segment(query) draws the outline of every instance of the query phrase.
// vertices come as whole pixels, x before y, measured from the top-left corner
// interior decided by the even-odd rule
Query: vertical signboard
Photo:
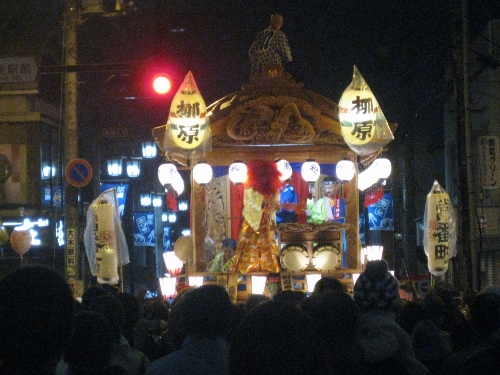
[[[479,144],[479,155],[480,171],[481,185],[483,189],[494,189],[499,187],[499,159],[500,155],[499,146],[499,138],[495,136],[482,136],[478,138]]]

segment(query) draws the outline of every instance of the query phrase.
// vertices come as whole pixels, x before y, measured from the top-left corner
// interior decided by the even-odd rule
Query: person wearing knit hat
[[[362,309],[369,308],[391,308],[393,304],[399,297],[399,284],[397,280],[388,270],[388,263],[384,260],[367,261],[366,269],[359,277],[354,287],[354,300]]]
[[[428,374],[428,369],[416,359],[412,346],[410,337],[406,331],[397,324],[393,307],[394,303],[399,297],[399,284],[397,280],[388,270],[388,263],[384,260],[368,261],[365,269],[356,282],[353,290],[355,303],[360,307],[362,313],[355,337],[355,341],[361,353],[361,361],[360,366],[362,374],[407,374],[418,375]]]

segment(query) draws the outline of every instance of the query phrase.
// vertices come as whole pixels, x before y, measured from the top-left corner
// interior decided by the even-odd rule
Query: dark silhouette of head
[[[109,324],[102,314],[92,311],[85,310],[75,315],[74,331],[69,344],[65,351],[64,358],[68,364],[72,374],[79,375],[98,374],[109,365],[113,344],[109,328]]]
[[[306,295],[304,292],[300,291],[287,290],[283,290],[278,292],[274,295],[272,299],[279,302],[287,303],[294,307],[298,307],[302,300],[306,299]]]
[[[334,345],[343,345],[353,340],[355,332],[357,328],[360,317],[360,309],[353,299],[347,292],[330,290],[310,297],[301,304],[300,308],[310,316],[314,324],[316,334],[325,340],[325,342]]]
[[[361,274],[355,284],[353,290],[354,296],[354,300],[361,308],[366,310],[373,309],[392,309],[394,303],[399,297],[399,284],[397,280],[388,270],[388,263],[384,260],[376,260],[367,262],[365,270]]]
[[[92,285],[94,286],[90,286],[87,290],[86,289],[82,296],[82,306],[84,310],[90,310],[93,302],[95,298],[101,295],[105,295],[108,294],[104,288],[99,285]]]
[[[204,285],[187,292],[172,308],[172,321],[178,324],[180,331],[186,336],[193,335],[199,337],[205,337],[211,339],[226,335],[230,322],[232,311],[232,304],[229,295],[223,287],[216,285]]]
[[[44,374],[53,372],[65,346],[69,340],[73,324],[74,310],[74,301],[69,286],[61,276],[53,270],[39,266],[21,268],[5,277],[0,283],[0,320],[2,324],[0,331],[0,359],[4,361],[4,374]]]
[[[133,347],[134,343],[134,336],[133,338],[134,331],[134,327],[137,322],[141,316],[141,308],[138,300],[132,293],[122,292],[117,295],[117,297],[122,304],[124,309],[124,323],[122,332],[125,337],[131,346]]]
[[[414,328],[418,323],[426,318],[426,312],[423,305],[422,301],[407,301],[402,307],[400,312],[397,316],[397,321],[400,326],[411,336]]]
[[[500,295],[493,293],[480,293],[472,299],[470,306],[471,322],[480,335],[487,335],[492,333],[500,328]]]
[[[114,343],[119,343],[124,323],[124,311],[123,306],[119,299],[115,296],[111,295],[102,295],[95,298],[91,306],[91,310],[101,314],[106,318],[109,324],[110,333]]]
[[[316,295],[324,292],[332,290],[333,291],[343,292],[347,292],[347,288],[346,285],[339,280],[331,277],[324,277],[317,281],[317,282],[312,293],[312,295]]]
[[[296,375],[307,374],[321,374],[324,369],[323,357],[317,349],[318,340],[315,334],[311,320],[306,314],[288,304],[274,301],[269,301],[254,307],[243,319],[231,338],[230,367],[230,373],[242,375],[249,374],[292,374]]]
[[[244,309],[247,314],[250,311],[255,307],[261,304],[262,303],[267,302],[271,300],[271,298],[265,295],[257,294],[249,294],[247,298],[244,305]]]

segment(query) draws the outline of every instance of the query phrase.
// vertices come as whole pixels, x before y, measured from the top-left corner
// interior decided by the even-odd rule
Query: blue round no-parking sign
[[[66,178],[70,184],[76,187],[82,187],[86,185],[91,181],[92,177],[92,168],[90,164],[86,160],[82,159],[74,159],[68,163],[65,170],[65,174]]]

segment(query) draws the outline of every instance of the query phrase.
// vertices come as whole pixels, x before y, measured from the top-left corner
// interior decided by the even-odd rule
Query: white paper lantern
[[[156,157],[157,153],[157,147],[155,143],[151,141],[147,141],[142,143],[142,156],[147,159],[154,158]]]
[[[278,169],[281,173],[282,174],[280,178],[281,181],[285,181],[291,178],[292,174],[292,169],[288,161],[283,159],[280,159],[277,163]]]
[[[383,251],[383,246],[380,246],[377,245],[373,246],[368,246],[364,248],[362,248],[361,253],[361,264],[367,265],[366,264],[366,262],[371,261],[377,260],[381,260],[382,259]]]
[[[121,158],[118,158],[114,159],[108,159],[107,162],[108,175],[112,177],[117,177],[121,175],[122,173],[122,160]]]
[[[142,193],[144,194],[140,194],[140,202],[142,207],[147,207],[151,205],[152,204],[152,200],[151,193]]]
[[[306,182],[311,183],[317,181],[320,175],[320,167],[318,163],[311,159],[303,163],[301,169],[301,173],[302,177]]]
[[[132,178],[136,178],[140,176],[140,172],[141,170],[140,165],[140,161],[138,160],[127,160],[126,163],[126,172],[128,177]]]
[[[231,181],[236,184],[240,184],[246,181],[247,177],[247,167],[243,162],[239,161],[236,161],[229,166],[228,174]]]
[[[174,177],[172,182],[172,186],[175,191],[176,191],[177,195],[178,195],[182,194],[185,188],[185,184],[183,179],[181,175],[177,172]]]
[[[177,293],[176,286],[177,282],[177,278],[175,277],[165,277],[159,279],[160,287],[163,298],[166,300],[170,299],[175,297]]]
[[[175,178],[178,173],[177,169],[175,165],[171,163],[164,163],[159,166],[158,171],[158,177],[160,182],[163,186],[172,185]]]
[[[387,179],[390,175],[392,170],[392,166],[390,160],[385,158],[379,158],[374,161],[373,164],[376,171],[377,176],[381,179]]]
[[[204,282],[204,277],[202,276],[189,276],[188,279],[189,286],[193,286],[198,287],[202,286]]]
[[[200,185],[204,185],[208,184],[211,180],[213,175],[213,172],[211,167],[208,163],[204,162],[199,162],[193,169],[193,179]]]
[[[337,163],[336,168],[336,177],[343,181],[350,181],[354,176],[356,171],[355,166],[355,165],[352,161],[348,160],[342,160]]]
[[[366,190],[368,188],[373,185],[377,182],[379,178],[377,174],[377,172],[372,163],[369,167],[360,173],[359,172],[358,179],[358,189],[362,191]]]
[[[181,274],[183,267],[184,263],[177,257],[174,251],[168,251],[163,253],[163,255],[165,266],[171,276],[176,276],[180,274]]]

